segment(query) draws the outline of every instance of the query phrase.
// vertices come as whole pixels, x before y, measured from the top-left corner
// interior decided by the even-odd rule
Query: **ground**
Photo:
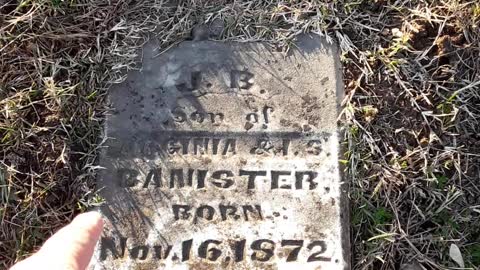
[[[96,159],[101,145],[101,128],[109,85],[121,81],[126,71],[138,63],[137,48],[148,39],[157,38],[163,51],[192,36],[192,28],[204,23],[216,32],[212,38],[222,40],[267,41],[280,50],[288,50],[296,36],[303,32],[314,32],[325,36],[340,45],[346,95],[340,126],[346,131],[343,143],[346,150],[341,162],[345,168],[345,182],[350,185],[353,269],[449,269],[463,267],[476,270],[480,264],[480,4],[475,1],[423,1],[359,0],[257,1],[187,0],[181,1],[103,0],[0,0],[0,267],[5,268],[34,251],[50,234],[73,218],[77,214],[102,202],[95,190]]]

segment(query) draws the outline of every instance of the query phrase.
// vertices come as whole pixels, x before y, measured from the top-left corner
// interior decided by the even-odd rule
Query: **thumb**
[[[39,251],[30,257],[13,266],[12,270],[52,269],[53,270],[85,270],[91,259],[96,244],[101,234],[103,227],[103,222],[100,214],[96,212],[91,212],[78,215],[71,223],[60,230],[48,239]]]

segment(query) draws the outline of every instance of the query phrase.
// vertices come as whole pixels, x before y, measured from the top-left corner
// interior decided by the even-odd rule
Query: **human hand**
[[[36,269],[43,270],[85,270],[90,262],[94,249],[103,229],[103,221],[101,215],[96,212],[91,212],[78,215],[69,225],[61,229],[47,240],[40,250],[30,257],[14,265],[10,270],[32,270]]]

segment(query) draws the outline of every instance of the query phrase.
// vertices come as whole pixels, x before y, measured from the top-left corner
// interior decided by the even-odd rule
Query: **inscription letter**
[[[248,175],[248,189],[254,189],[255,187],[255,180],[257,177],[258,176],[266,176],[266,171],[250,171],[240,170],[239,175],[242,176]]]
[[[232,172],[228,170],[219,170],[221,171],[216,171],[212,174],[212,178],[215,179],[211,181],[214,186],[225,189],[230,187],[234,184],[234,180],[231,178],[234,176],[233,172]]]
[[[174,214],[175,220],[180,220],[178,219],[186,220],[192,217],[190,213],[191,207],[187,205],[177,205],[175,204],[171,206]]]
[[[231,73],[230,80],[231,78],[231,88],[248,89],[249,89],[253,86],[254,80],[253,81],[254,74],[251,73],[245,70],[245,71],[236,70],[232,70]]]

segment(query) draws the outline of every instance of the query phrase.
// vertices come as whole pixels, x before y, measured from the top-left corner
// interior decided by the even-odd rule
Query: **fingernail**
[[[76,217],[75,218],[72,223],[73,223],[80,225],[84,225],[89,224],[89,225],[94,224],[103,223],[102,215],[98,212],[94,211],[90,211],[92,212],[88,212],[80,214]]]

